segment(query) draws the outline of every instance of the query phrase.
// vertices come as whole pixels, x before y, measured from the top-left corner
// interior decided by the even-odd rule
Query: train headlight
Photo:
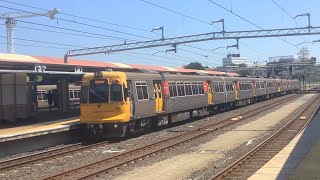
[[[114,126],[114,128],[117,128],[118,127],[116,123]]]

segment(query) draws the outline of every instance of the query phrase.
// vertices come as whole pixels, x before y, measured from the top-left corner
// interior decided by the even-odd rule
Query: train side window
[[[234,90],[234,88],[232,82],[226,82],[226,88],[227,92],[233,92]]]
[[[72,99],[74,98],[74,94],[73,90],[69,90],[69,98]]]
[[[192,82],[192,89],[193,95],[198,95],[199,93],[197,82]]]
[[[149,98],[147,87],[147,83],[144,81],[140,81],[142,82],[137,82],[135,83],[136,87],[137,94],[138,98],[138,100],[148,100]]]
[[[192,89],[191,82],[184,82],[185,85],[186,95],[192,95]]]
[[[223,83],[224,82],[219,82],[219,86],[220,92],[224,92]]]
[[[75,91],[75,98],[80,98],[80,95],[81,93],[79,89],[78,89],[76,90]]]
[[[170,97],[174,97],[177,96],[177,90],[176,83],[174,82],[168,82],[169,89],[169,93]]]
[[[240,90],[244,90],[243,85],[243,83],[240,83],[239,86],[240,86]]]
[[[46,91],[44,90],[38,90],[37,93],[37,99],[41,101],[45,101],[46,100],[45,95],[46,95]]]
[[[204,94],[203,82],[198,82],[199,95],[200,94]]]
[[[260,88],[260,83],[259,82],[255,82],[256,89],[260,89],[261,87]]]
[[[232,82],[230,82],[231,87],[231,91],[234,91],[235,90],[234,83]]]
[[[216,94],[217,92],[217,86],[216,82],[213,82],[213,90]]]
[[[177,82],[178,96],[185,96],[185,90],[183,82]]]
[[[111,84],[110,89],[110,101],[114,101],[112,102],[118,101],[122,101],[122,86],[119,84]],[[145,95],[144,93],[146,92],[143,92],[144,97]]]

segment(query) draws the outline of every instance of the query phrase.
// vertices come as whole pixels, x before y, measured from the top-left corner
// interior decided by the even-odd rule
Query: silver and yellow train
[[[91,73],[84,75],[81,88],[81,98],[80,106],[81,112],[80,121],[88,132],[96,136],[109,137],[123,137],[127,134],[172,123],[189,119],[192,117],[204,115],[212,113],[218,110],[247,104],[296,91],[299,89],[299,81],[295,80],[256,78],[230,77],[214,76],[189,75],[169,74],[143,73],[121,72],[114,72],[103,72]]]

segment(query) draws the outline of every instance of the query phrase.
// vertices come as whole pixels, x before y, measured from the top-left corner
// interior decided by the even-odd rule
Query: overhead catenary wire
[[[40,43],[47,44],[56,45],[65,46],[79,48],[86,48],[88,47],[74,45],[61,43],[51,42],[36,40],[31,39],[19,38],[12,38],[16,40],[26,41]],[[2,36],[0,36],[0,38],[5,38],[5,39],[8,37]]]
[[[250,24],[262,30],[263,30],[265,29],[261,27],[245,18],[241,16],[233,11],[232,11],[217,3],[212,0],[209,0],[209,2],[210,2],[221,8],[230,13],[245,21]],[[299,50],[299,48],[297,46],[282,38],[279,37],[277,38],[293,46]]]
[[[36,28],[28,27],[17,25],[15,26],[18,28],[32,30],[46,32],[54,33],[59,34],[69,35],[81,37],[95,38],[100,39],[115,40],[119,41],[118,40],[118,39],[109,38],[101,36],[93,36],[82,34],[69,33],[67,32],[57,31],[45,29]]]
[[[53,28],[65,30],[78,32],[81,33],[85,33],[95,35],[102,36],[101,34],[85,32],[71,29],[47,25],[36,23],[20,20],[15,20],[17,21],[30,24],[42,26]],[[0,7],[14,10],[18,11],[27,12],[25,13],[37,14],[31,12],[18,9],[14,8],[7,7],[3,6],[0,6]],[[121,38],[112,36],[109,36],[103,35],[109,38],[120,39],[127,41],[136,41],[134,40],[133,40],[125,38]],[[151,39],[151,38],[143,36],[139,36],[143,38]],[[47,42],[42,42],[35,40],[34,42],[46,43]],[[100,28],[101,27],[94,26],[88,25],[92,27]],[[69,45],[67,46],[74,47],[79,47],[79,46],[73,46]],[[72,22],[74,21],[68,20],[65,21]],[[85,25],[87,25],[83,23],[81,23],[79,24]],[[61,21],[61,18],[57,18],[60,19]],[[21,37],[20,40],[22,40]],[[16,39],[18,39],[17,37]],[[202,56],[204,56],[203,54]],[[181,55],[180,57],[182,57]]]
[[[136,56],[134,55],[130,55],[133,53],[123,52],[122,53],[127,55],[125,56],[129,56],[141,59],[143,59],[151,61],[155,61],[156,60],[148,58]],[[169,64],[178,65],[178,66],[181,64],[175,64],[177,63],[170,62],[165,61],[157,60],[157,62],[160,62],[168,64],[169,63]]]
[[[32,47],[43,48],[54,49],[67,50],[68,48],[59,47],[49,46],[37,45],[27,44],[15,43],[15,45],[19,46],[28,47]],[[0,43],[1,44],[8,44],[6,43]]]
[[[221,31],[221,29],[220,29],[211,23],[207,22],[197,18],[181,13],[171,9],[167,8],[163,6],[161,6],[157,4],[144,0],[138,0],[140,1],[151,5],[165,10],[179,15],[193,20],[209,25],[214,27],[218,30]],[[262,29],[261,27],[260,29]],[[285,39],[284,41],[286,41]],[[293,45],[292,43],[291,45]],[[241,45],[241,42],[240,43]]]
[[[61,14],[67,16],[73,17],[86,20],[97,22],[105,24],[113,25],[114,26],[126,28],[140,31],[152,33],[157,34],[157,33],[151,31],[146,29],[136,27],[124,25],[119,24],[110,22],[98,20],[96,19],[90,18],[79,16],[76,15],[63,12],[59,12],[59,14]],[[12,4],[18,5],[35,9],[46,11],[48,11],[48,9],[46,9],[29,5],[24,4],[15,2],[13,2],[5,0],[0,0],[0,1]]]
[[[160,8],[173,13],[193,20],[204,24],[209,25],[214,27],[220,31],[222,31],[214,25],[209,22],[207,22],[203,20],[193,17],[189,15],[184,14],[168,8],[163,6],[161,6],[157,4],[144,0],[138,0],[140,1],[156,7]]]
[[[85,23],[83,23],[75,21],[62,18],[56,17],[54,18],[61,21],[63,21],[67,22],[81,25],[94,28],[100,29],[112,32],[114,32],[118,33],[132,36],[142,38],[150,38],[148,37],[134,34],[121,31],[111,29],[97,26]],[[0,5],[1,8],[3,8],[17,11],[33,14],[37,15],[39,13],[36,13],[32,12],[19,9],[15,8],[14,8],[3,6]]]
[[[136,40],[132,40],[127,38],[123,38],[112,36],[105,35],[103,34],[93,33],[85,31],[77,30],[68,28],[60,27],[49,25],[42,24],[40,23],[36,23],[28,21],[20,20],[16,20],[17,22],[21,22],[23,23],[35,25],[39,26],[52,28],[56,29],[69,31],[81,33],[86,34],[94,35],[98,36],[105,37],[116,40],[121,40],[134,41]]]
[[[279,4],[273,0],[272,1],[273,3],[284,12],[290,17],[292,18],[295,23],[298,28],[299,26],[294,16],[293,16]],[[305,36],[302,36],[302,40],[306,43],[307,42],[304,37]],[[306,46],[308,47],[307,43]]]

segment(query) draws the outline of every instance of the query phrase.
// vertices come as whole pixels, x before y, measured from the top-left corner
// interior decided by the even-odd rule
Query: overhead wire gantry
[[[320,27],[313,27],[309,25],[308,27],[291,28],[275,29],[256,30],[240,31],[232,31],[228,32],[224,31],[220,32],[212,32],[208,33],[185,36],[176,37],[170,38],[166,38],[162,37],[161,39],[144,41],[135,42],[119,44],[115,45],[87,48],[75,49],[67,51],[64,58],[65,63],[67,63],[67,58],[69,57],[87,55],[98,54],[102,53],[109,54],[122,51],[133,50],[156,47],[165,46],[173,46],[175,47],[180,44],[184,44],[198,42],[217,40],[235,39],[237,40],[241,39],[256,38],[264,38],[277,37],[292,36],[315,35],[320,35]]]

